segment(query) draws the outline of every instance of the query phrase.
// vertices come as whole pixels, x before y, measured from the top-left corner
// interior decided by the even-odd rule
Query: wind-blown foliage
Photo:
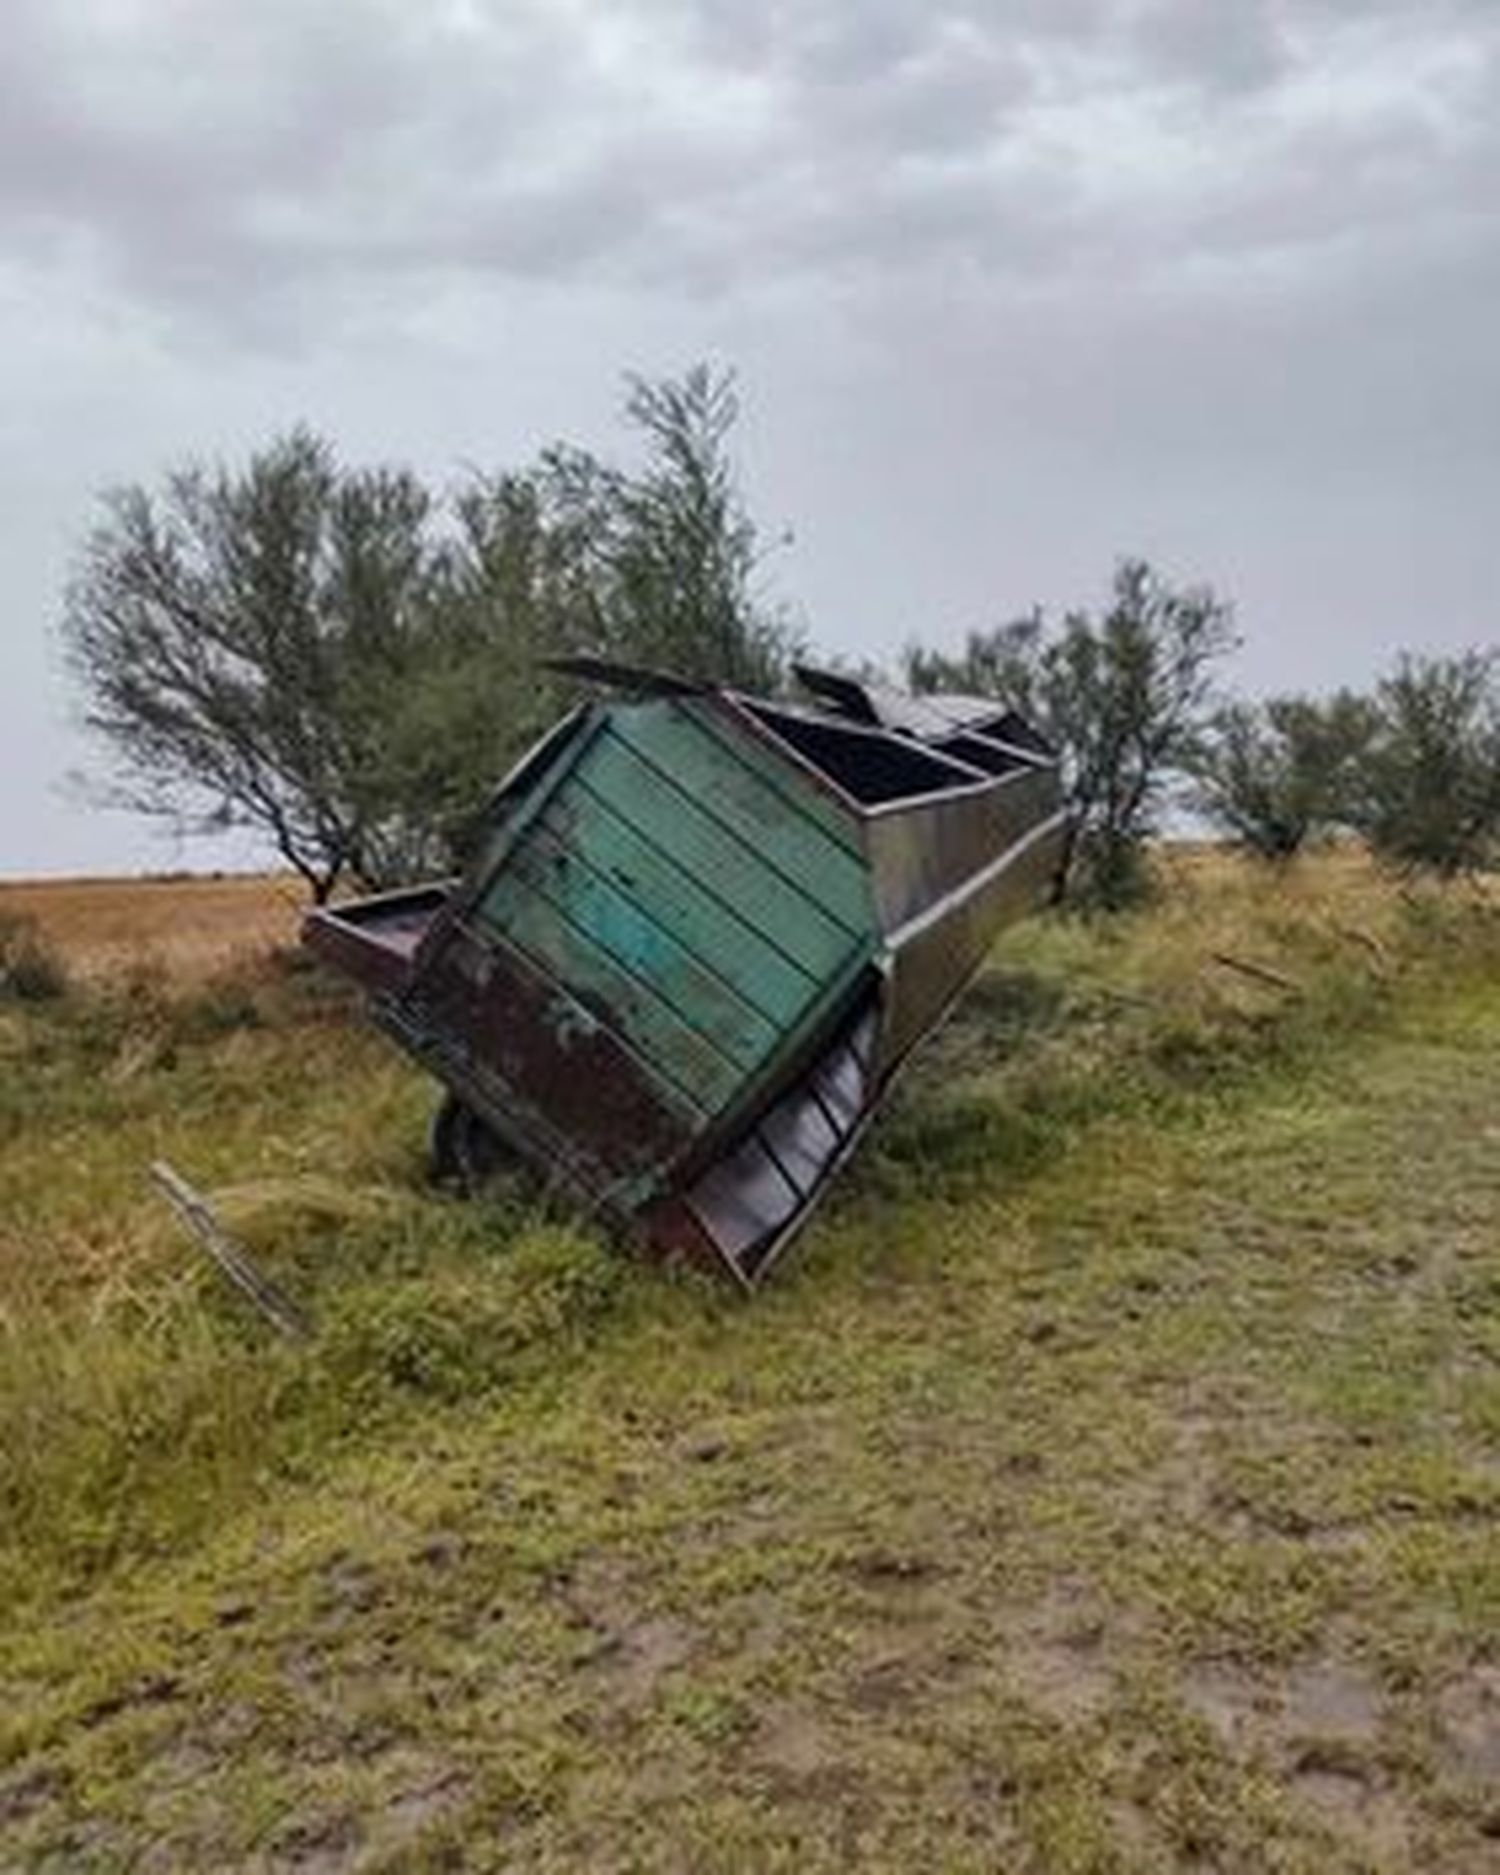
[[[1352,823],[1359,771],[1377,728],[1377,714],[1371,702],[1344,690],[1326,701],[1294,696],[1273,698],[1259,704],[1232,703],[1214,719],[1195,760],[1196,805],[1248,850],[1272,860],[1290,859],[1314,837]]]
[[[784,617],[759,604],[754,587],[760,558],[757,531],[746,510],[728,451],[728,441],[740,411],[733,378],[698,366],[679,381],[633,379],[626,413],[648,444],[649,460],[643,473],[621,479],[614,498],[615,519],[600,557],[602,639],[623,655],[752,690],[773,691],[781,686],[795,638]]]
[[[762,689],[779,684],[793,635],[754,593],[759,548],[727,447],[739,411],[732,380],[698,366],[679,380],[632,381],[625,414],[647,444],[644,466],[629,473],[562,446],[522,470],[472,478],[443,504],[405,470],[348,470],[326,442],[299,428],[253,456],[243,470],[180,469],[155,494],[138,486],[117,491],[80,557],[66,607],[63,638],[93,728],[120,765],[112,799],[191,832],[255,829],[323,900],[345,874],[380,885],[455,863],[491,784],[557,712],[567,687],[543,666],[546,657],[584,651]]]
[[[299,429],[254,456],[242,474],[191,468],[171,474],[159,496],[131,487],[108,497],[105,520],[90,537],[69,593],[63,632],[71,665],[88,699],[87,723],[110,742],[124,769],[115,798],[191,831],[256,828],[323,900],[344,870],[369,871],[371,834],[386,807],[366,754],[379,735],[379,715],[423,650],[440,573],[428,538],[429,496],[404,471],[343,471],[326,443]]]
[[[1450,657],[1404,657],[1376,690],[1377,728],[1359,768],[1351,816],[1376,853],[1408,868],[1427,868],[1446,876],[1493,866],[1500,857],[1500,678],[1494,654],[1472,651]]]
[[[1207,587],[1176,588],[1141,560],[1126,560],[1116,571],[1111,607],[1099,618],[1075,611],[1051,629],[1042,612],[971,636],[957,657],[912,645],[905,655],[906,678],[917,691],[953,690],[994,697],[1032,720],[1060,749],[1073,819],[1057,882],[1059,899],[1079,889],[1106,907],[1124,904],[1140,893],[1143,843],[1154,828],[1169,779],[1189,763],[1212,704],[1215,667],[1235,643],[1230,608]]]

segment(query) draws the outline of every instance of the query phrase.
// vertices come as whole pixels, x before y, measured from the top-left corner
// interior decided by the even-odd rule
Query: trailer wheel
[[[429,1129],[429,1175],[434,1183],[454,1188],[467,1197],[478,1195],[495,1177],[519,1165],[514,1155],[479,1114],[454,1094],[446,1093],[434,1114]]]

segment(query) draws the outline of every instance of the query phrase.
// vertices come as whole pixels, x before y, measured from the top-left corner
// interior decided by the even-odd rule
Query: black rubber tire
[[[434,1114],[429,1127],[429,1176],[434,1183],[454,1189],[466,1196],[474,1196],[499,1175],[518,1168],[520,1162],[484,1119],[455,1094],[446,1093]]]

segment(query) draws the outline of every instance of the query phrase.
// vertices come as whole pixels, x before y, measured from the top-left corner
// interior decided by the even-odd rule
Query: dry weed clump
[[[1141,1111],[1160,1115],[1216,1089],[1232,1095],[1256,1075],[1316,1061],[1346,1035],[1381,1022],[1401,997],[1449,974],[1500,966],[1500,889],[1405,885],[1354,848],[1338,848],[1277,867],[1215,848],[1183,847],[1157,855],[1158,888],[1149,907],[1124,917],[1045,917],[1008,934],[947,1025],[920,1056],[849,1185],[891,1198],[916,1190],[962,1195],[1001,1175],[1026,1175],[1062,1147],[1080,1126],[1109,1115]]]
[[[58,1000],[66,994],[70,983],[69,971],[63,957],[45,938],[32,920],[17,915],[0,913],[0,1000],[15,1003],[44,1003]]]

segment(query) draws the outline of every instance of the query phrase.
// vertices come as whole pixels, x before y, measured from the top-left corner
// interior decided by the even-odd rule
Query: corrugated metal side
[[[665,699],[611,705],[569,770],[519,835],[478,903],[478,915],[618,1036],[650,1078],[709,1122],[757,1081],[875,946],[876,934],[869,879],[854,819],[775,754],[699,700]]]

